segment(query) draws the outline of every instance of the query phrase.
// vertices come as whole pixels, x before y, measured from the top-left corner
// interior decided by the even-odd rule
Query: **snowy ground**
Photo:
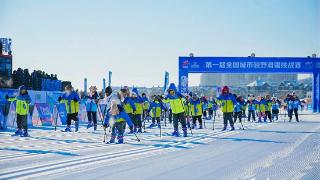
[[[282,116],[277,123],[245,123],[245,130],[237,130],[233,132],[221,132],[221,117],[216,120],[216,130],[212,131],[212,121],[206,121],[206,130],[194,130],[192,135],[186,138],[182,137],[176,138],[169,136],[172,130],[171,125],[163,128],[162,137],[159,136],[159,129],[146,129],[148,133],[138,134],[142,142],[137,142],[132,134],[125,136],[125,145],[110,145],[102,143],[103,131],[101,127],[96,133],[82,126],[79,133],[64,133],[59,131],[64,128],[60,126],[56,132],[50,127],[32,128],[30,132],[31,138],[10,137],[13,132],[5,132],[0,134],[0,179],[69,179],[74,177],[78,179],[200,179],[320,179],[320,115],[307,114],[302,116],[302,122],[284,122]]]

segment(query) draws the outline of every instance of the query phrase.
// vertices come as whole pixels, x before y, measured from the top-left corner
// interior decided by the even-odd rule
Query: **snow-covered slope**
[[[146,129],[147,133],[137,134],[142,141],[138,143],[133,135],[125,135],[125,144],[119,145],[110,145],[103,143],[103,131],[101,127],[96,133],[82,126],[79,133],[68,133],[60,132],[61,126],[57,132],[51,127],[32,128],[30,132],[31,138],[10,137],[13,132],[5,132],[0,134],[0,179],[68,179],[72,178],[83,179],[268,179],[320,179],[319,173],[320,161],[320,116],[310,114],[302,116],[303,121],[298,123],[294,122],[283,122],[282,116],[276,123],[251,123],[245,122],[245,130],[241,130],[221,132],[221,117],[216,120],[216,130],[212,131],[212,121],[206,121],[206,129],[200,130],[193,130],[193,135],[178,138],[170,136],[172,129],[170,124],[163,128],[161,138],[159,134],[159,129]],[[238,128],[242,127],[238,123]]]

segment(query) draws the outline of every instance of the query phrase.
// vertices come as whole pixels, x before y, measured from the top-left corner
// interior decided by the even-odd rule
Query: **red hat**
[[[222,89],[222,93],[224,93],[226,91],[228,93],[229,93],[229,89],[228,86],[224,86]]]

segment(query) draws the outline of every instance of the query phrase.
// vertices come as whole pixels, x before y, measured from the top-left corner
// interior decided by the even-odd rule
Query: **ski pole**
[[[213,126],[213,130],[214,130],[214,126],[216,117],[216,111],[214,111]]]
[[[162,135],[162,128],[161,123],[162,115],[159,123],[160,123],[160,138]]]
[[[144,128],[143,126],[144,130],[144,134],[146,132],[145,128],[146,130],[146,126],[145,125],[146,119],[144,119],[144,126],[143,124]]]
[[[164,111],[164,118],[165,128],[166,126],[166,117],[167,113],[168,112]]]
[[[160,129],[159,128],[160,132],[160,138],[161,136],[161,132],[162,134],[161,129],[161,128],[162,114],[163,116],[162,111],[162,109],[160,109],[160,110],[159,124],[158,125]],[[154,108],[154,118],[157,120],[156,108]],[[161,106],[162,106],[162,105],[161,104]],[[161,107],[160,106],[160,108],[161,108]]]
[[[101,110],[99,105],[97,102],[97,108],[102,124],[103,124],[104,117],[102,113],[101,114]],[[106,142],[107,134],[106,128],[107,127],[103,126],[104,131],[104,135],[103,142]]]
[[[242,119],[239,119],[242,127],[242,130],[244,130],[244,125],[243,127]]]
[[[190,133],[193,135],[192,129],[190,125],[190,129],[189,127],[190,131]]]
[[[206,128],[206,122],[205,124],[206,120],[207,117],[205,117],[203,121],[204,123],[204,128]]]
[[[6,125],[7,117],[9,114],[7,110],[7,107],[8,101],[6,98],[4,109],[4,116],[3,129],[3,133],[5,131]]]
[[[134,131],[133,133],[135,136],[138,142],[140,142],[140,140]]]

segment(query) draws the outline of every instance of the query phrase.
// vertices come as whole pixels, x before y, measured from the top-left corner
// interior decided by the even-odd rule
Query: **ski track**
[[[159,137],[159,129],[146,129],[149,133],[137,134],[141,141],[137,142],[134,135],[125,135],[125,144],[121,145],[109,145],[101,142],[104,133],[101,129],[96,132],[85,129],[85,126],[81,126],[80,132],[67,133],[38,128],[31,129],[30,137],[25,138],[15,137],[11,137],[9,132],[0,134],[0,169],[0,179],[44,179],[53,179],[59,177],[63,177],[65,174],[79,172],[84,169],[88,170],[106,166],[108,166],[176,151],[181,151],[185,149],[190,149],[219,140],[217,137],[221,138],[246,132],[242,130],[219,132],[222,126],[220,117],[215,122],[216,131],[212,131],[212,121],[206,121],[207,129],[201,130],[193,130],[193,135],[189,133],[187,138],[182,137],[176,138],[169,135],[172,131],[171,124],[167,123],[167,127],[162,127],[162,138]],[[298,179],[306,175],[306,171],[314,168],[314,164],[320,164],[319,155],[313,152],[319,152],[320,147],[318,139],[316,147],[313,141],[307,141],[309,137],[317,135],[306,133],[301,136],[293,143],[277,152],[273,152],[268,156],[258,161],[251,164],[246,170],[241,172],[237,171],[237,177],[243,179],[253,179],[257,177],[269,177],[271,174],[266,174],[265,169],[271,169],[270,171],[279,172],[278,168],[271,168],[276,161],[281,167],[281,161],[289,161],[293,159],[288,157],[295,151],[306,159],[298,158],[300,160],[293,164],[300,164],[300,171],[296,171],[294,167],[291,172],[286,167],[281,172],[285,177],[292,177],[289,179]],[[254,123],[244,122],[245,129],[257,129],[268,126],[271,128],[279,123],[284,123],[280,117],[278,122],[272,123]],[[297,150],[303,145],[316,150],[309,153]],[[311,131],[319,131],[319,126],[315,126]],[[234,179],[234,173],[230,173],[230,179]],[[240,123],[236,127],[241,128]]]
[[[290,179],[299,179],[305,175],[304,171],[306,171],[312,168],[312,164],[320,162],[320,134],[305,133],[297,139],[289,146],[277,152],[273,152],[267,157],[254,164],[252,164],[250,168],[247,169],[242,176],[245,179],[251,179],[259,177],[269,177],[272,179],[277,179],[273,176],[279,176],[290,177]],[[316,125],[314,129],[313,127],[310,131],[316,132],[320,132],[320,127]],[[318,136],[310,139],[309,141],[310,136]],[[314,150],[309,152],[304,149]],[[275,163],[277,166],[272,167]],[[287,167],[289,163],[290,167]]]
[[[108,145],[100,143],[93,143],[101,141],[101,137],[103,133],[95,134],[97,138],[79,138],[78,135],[85,134],[84,132],[78,133],[62,133],[60,132],[46,133],[42,131],[37,132],[37,136],[25,138],[7,136],[8,138],[0,141],[2,145],[1,151],[21,149],[21,150],[38,148],[42,150],[45,148],[47,153],[38,154],[35,149],[35,153],[9,153],[7,154],[1,153],[0,160],[1,164],[12,161],[24,161],[30,158],[35,158],[40,159],[54,156],[55,152],[59,152],[59,150],[63,150],[64,153],[73,153],[80,157],[73,157],[72,160],[60,160],[45,162],[38,162],[32,163],[32,167],[21,166],[9,167],[4,167],[1,165],[0,179],[15,178],[21,177],[25,178],[38,177],[48,173],[49,169],[52,174],[54,169],[57,171],[61,170],[65,171],[66,167],[69,169],[81,167],[79,166],[90,166],[90,163],[94,163],[96,168],[97,162],[104,163],[110,161],[114,161],[115,158],[119,159],[123,158],[133,160],[131,156],[136,156],[136,158],[144,157],[148,157],[157,153],[162,153],[180,149],[181,148],[190,148],[200,143],[207,143],[211,141],[210,137],[215,136],[238,133],[237,131],[231,132],[216,132],[204,133],[194,132],[194,136],[190,136],[186,138],[175,139],[170,136],[162,136],[161,140],[165,141],[161,144],[157,144],[147,143],[144,145],[133,140],[132,141],[133,135],[127,136],[126,141],[127,144],[121,145]],[[40,140],[47,139],[51,140],[54,138],[78,138],[74,143],[71,139],[70,143],[64,142],[42,142],[32,145],[33,142],[37,142]],[[153,136],[148,133],[145,135],[138,134],[142,142],[143,143],[159,139],[157,135]],[[110,153],[97,153],[83,157],[80,154],[89,150],[94,151],[98,151],[100,149],[104,151],[112,150]],[[111,149],[115,147],[128,146],[130,144],[134,146],[146,146],[141,148],[123,148],[117,151]],[[171,129],[168,126],[162,129],[170,132],[163,132],[163,134],[170,133]],[[94,141],[89,145],[84,145],[80,143],[84,141]],[[221,123],[216,123],[217,127],[221,126]],[[261,125],[259,124],[251,123],[254,125]],[[158,131],[158,129],[154,129],[153,131]],[[89,130],[86,134],[90,134]],[[58,136],[57,133],[61,133]]]

